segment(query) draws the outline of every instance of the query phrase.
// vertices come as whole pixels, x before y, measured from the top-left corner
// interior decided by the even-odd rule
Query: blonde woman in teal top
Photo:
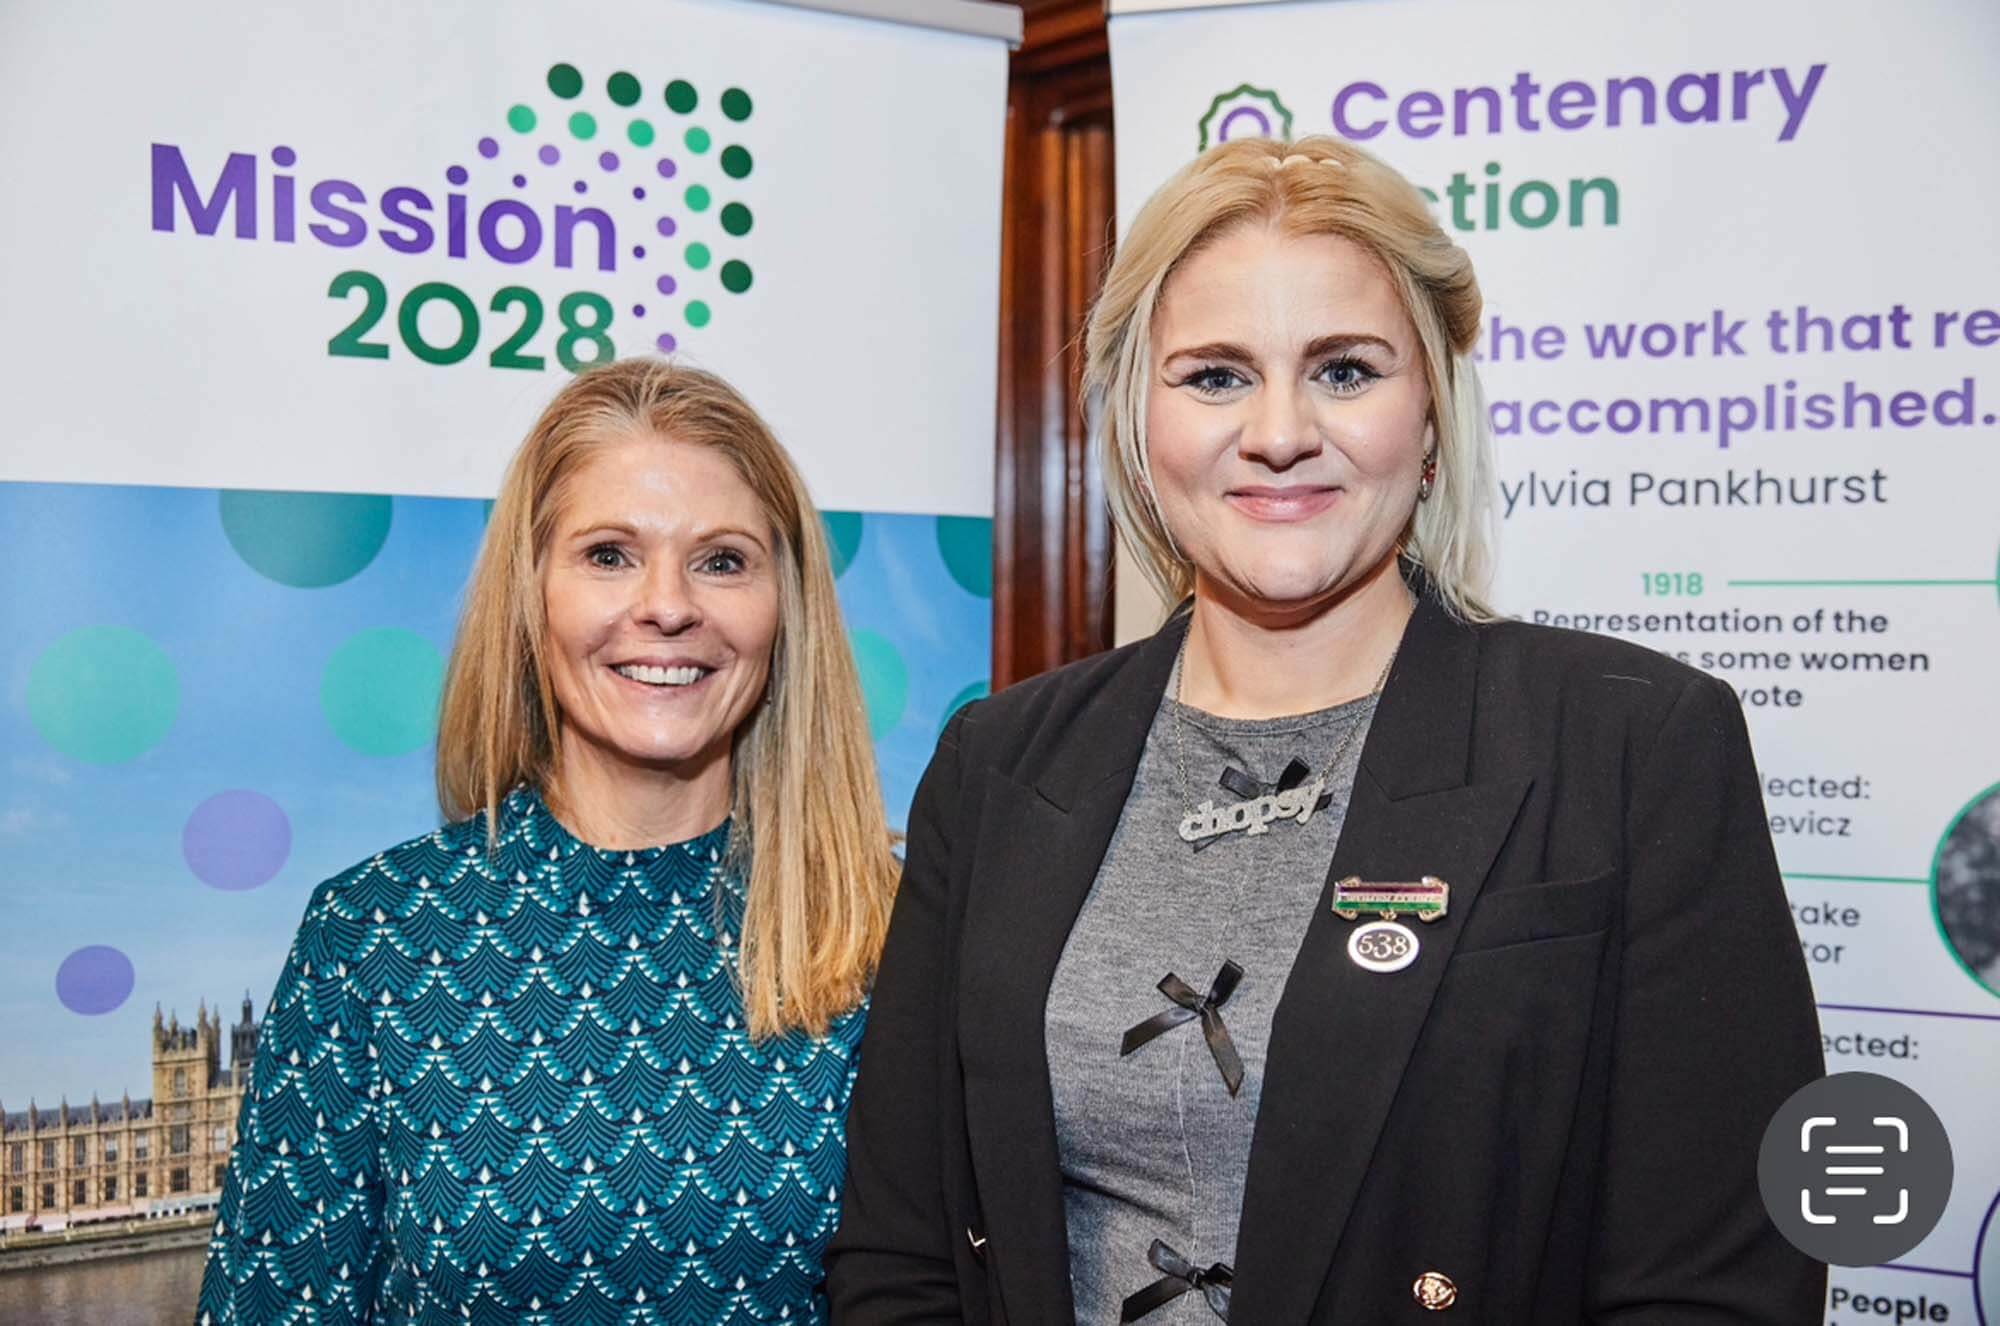
[[[244,1106],[198,1308],[200,1323],[717,1323],[825,1320],[819,1257],[839,1217],[845,1106],[896,870],[822,526],[797,471],[754,410],[717,377],[638,359],[583,373],[557,394],[509,468],[473,578],[444,696],[437,765],[445,828],[386,851],[317,887],[273,996]]]

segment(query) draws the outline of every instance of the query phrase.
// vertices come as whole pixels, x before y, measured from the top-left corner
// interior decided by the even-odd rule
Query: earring
[[[1418,501],[1428,500],[1434,489],[1437,471],[1436,455],[1434,451],[1427,451],[1424,458],[1418,493]]]

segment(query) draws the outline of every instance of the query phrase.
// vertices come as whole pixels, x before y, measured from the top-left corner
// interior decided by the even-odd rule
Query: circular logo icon
[[[1901,1257],[1923,1240],[1940,1220],[1952,1187],[1953,1166],[1950,1142],[1935,1111],[1909,1086],[1877,1074],[1851,1071],[1822,1078],[1800,1089],[1777,1111],[1766,1130],[1759,1153],[1759,1185],[1768,1214],[1787,1239],[1808,1256],[1832,1265],[1855,1267],[1876,1265]]]
[[[1370,971],[1383,973],[1394,972],[1407,967],[1415,961],[1420,946],[1417,936],[1404,925],[1388,921],[1377,921],[1360,926],[1351,934],[1347,947],[1350,958],[1358,965]]]

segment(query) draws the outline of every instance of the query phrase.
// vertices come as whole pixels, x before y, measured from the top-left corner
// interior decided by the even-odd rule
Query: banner
[[[0,966],[0,1318],[53,1319],[4,1267],[37,1239],[212,1207],[256,1023],[313,883],[438,821],[431,776],[437,698],[464,585],[505,460],[572,370],[618,357],[661,352],[724,374],[773,423],[825,513],[893,821],[898,827],[945,719],[988,686],[1000,181],[1007,47],[993,38],[739,0],[606,0],[582,10],[526,0],[407,6],[19,3],[0,13],[0,91],[15,127],[0,144],[12,204],[0,220],[0,358],[9,408],[0,430],[0,850],[8,864]]]
[[[2000,107],[1989,64],[2000,43],[2000,10],[1934,0],[1885,9],[1851,0],[1734,5],[1352,2],[1210,8],[1114,3],[1111,25],[1121,222],[1200,148],[1245,134],[1342,136],[1384,157],[1430,193],[1441,222],[1473,255],[1488,305],[1479,353],[1496,435],[1504,516],[1498,606],[1527,620],[1619,635],[1708,670],[1737,688],[1753,730],[1766,808],[1819,1002],[1828,1071],[1869,1070],[1902,1080],[1927,1098],[1948,1127],[1958,1168],[1949,1207],[1932,1235],[1892,1267],[1833,1271],[1828,1321],[1909,1308],[1908,1320],[2000,1323],[2000,1129],[1994,1126],[2000,1038],[2000,716],[1990,696],[2000,660],[2000,465],[1994,446],[2000,411],[2000,265],[1980,223],[2000,202],[1990,146]]]

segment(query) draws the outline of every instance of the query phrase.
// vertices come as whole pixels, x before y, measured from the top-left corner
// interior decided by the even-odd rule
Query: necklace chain
[[[1193,811],[1194,805],[1185,764],[1183,700],[1185,658],[1192,627],[1181,643],[1174,670],[1174,750],[1183,806]],[[1348,727],[1321,773],[1328,775],[1338,768],[1348,748],[1365,725],[1358,721]],[[1372,689],[1359,699],[1373,699],[1380,696],[1400,648],[1400,638],[1385,661]]]

